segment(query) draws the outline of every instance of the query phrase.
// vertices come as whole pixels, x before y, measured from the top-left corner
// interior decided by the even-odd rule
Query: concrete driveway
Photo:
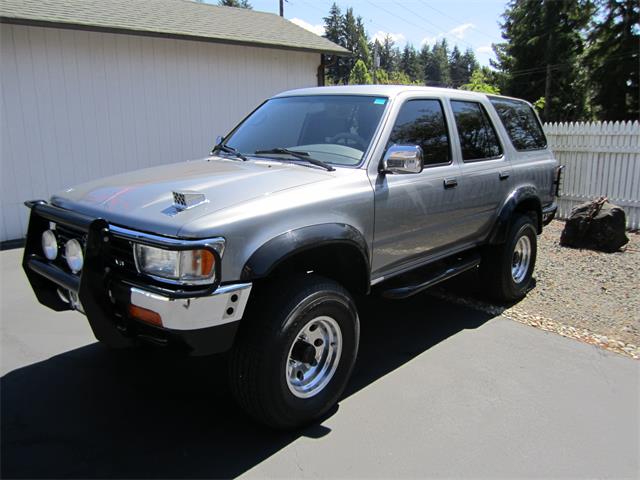
[[[1,405],[2,477],[297,477],[555,477],[638,478],[640,363],[578,342],[421,295],[404,302],[370,301],[362,312],[361,355],[347,393],[339,405],[322,423],[296,433],[272,432],[249,422],[231,401],[224,375],[224,358],[184,358],[153,351],[110,352],[95,343],[85,319],[76,313],[54,313],[38,305],[18,265],[21,250],[1,252]]]

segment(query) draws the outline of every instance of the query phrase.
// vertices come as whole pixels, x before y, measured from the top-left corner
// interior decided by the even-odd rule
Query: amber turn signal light
[[[128,311],[129,315],[133,318],[152,325],[157,326],[162,326],[162,321],[160,316],[157,312],[134,305],[129,305]]]

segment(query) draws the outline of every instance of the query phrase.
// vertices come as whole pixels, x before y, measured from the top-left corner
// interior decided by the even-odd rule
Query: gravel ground
[[[534,276],[537,283],[524,299],[509,308],[485,303],[476,278],[473,274],[452,281],[432,293],[494,314],[501,314],[520,322],[603,347],[634,358],[640,358],[640,267],[640,234],[627,232],[630,241],[621,252],[611,254],[561,247],[558,242],[565,222],[553,221],[538,239],[538,255]]]

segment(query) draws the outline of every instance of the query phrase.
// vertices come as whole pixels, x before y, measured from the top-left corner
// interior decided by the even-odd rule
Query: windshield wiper
[[[310,157],[308,152],[295,151],[280,147],[264,150],[257,150],[253,153],[258,154],[286,154],[305,161],[312,164],[323,168],[329,171],[334,171],[335,169],[328,164],[320,160]]]
[[[211,155],[212,154],[216,151],[220,151],[231,154],[238,158],[242,159],[243,161],[247,161],[248,159],[245,155],[239,152],[234,148],[221,143],[220,143],[216,145],[215,145],[211,151]]]

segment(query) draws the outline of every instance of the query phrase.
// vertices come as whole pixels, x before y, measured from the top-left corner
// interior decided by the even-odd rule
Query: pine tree
[[[391,72],[397,69],[398,65],[398,61],[399,53],[398,49],[395,47],[395,43],[390,35],[386,35],[379,50],[380,60],[380,67],[388,72]]]
[[[424,44],[421,49],[419,55],[419,59],[422,70],[422,80],[425,85],[429,85],[429,82],[433,80],[429,76],[432,60],[432,53],[430,48],[428,44]]]
[[[451,83],[453,88],[459,88],[463,84],[468,83],[468,79],[466,70],[462,60],[462,55],[456,44],[452,50],[449,59],[451,79]]]
[[[369,70],[372,66],[372,59],[367,36],[362,17],[358,16],[356,20],[356,23],[358,35],[358,40],[356,49],[354,52],[355,58],[363,61]]]
[[[635,0],[600,0],[598,4],[598,14],[588,37],[588,47],[585,57],[585,63],[589,69],[588,81],[594,93],[593,102],[599,120],[635,120],[640,116],[638,95],[640,88],[638,80],[640,32],[638,28],[640,21],[640,4]]]
[[[451,86],[451,75],[449,66],[448,49],[448,44],[445,38],[440,42],[435,44],[427,63],[425,66],[425,83],[430,86],[447,87]]]
[[[472,49],[468,47],[464,54],[461,56],[459,68],[459,72],[463,80],[467,83],[469,82],[474,71],[480,68],[480,66]]]
[[[578,62],[584,46],[583,34],[593,10],[591,0],[567,0],[563,1],[543,0],[510,0],[503,16],[502,35],[506,42],[494,47],[498,61],[493,64],[505,73],[505,94],[523,98],[532,102],[542,97],[546,98],[545,109],[542,116],[549,121],[582,119],[586,110],[585,79],[584,70]]]
[[[413,82],[421,80],[422,76],[421,67],[418,55],[415,49],[411,44],[406,44],[401,55],[399,63],[399,70],[406,75]]]
[[[372,79],[366,65],[363,60],[357,60],[349,75],[349,79],[348,83],[353,85],[354,84],[359,85],[370,84],[372,83]]]
[[[343,34],[343,19],[341,11],[337,4],[334,2],[329,11],[328,16],[323,18],[325,30],[324,37],[333,42],[341,46],[345,46],[345,40]],[[344,59],[338,57],[329,61],[330,65],[326,70],[326,74],[330,79],[331,83],[336,84],[343,83],[344,77]]]

